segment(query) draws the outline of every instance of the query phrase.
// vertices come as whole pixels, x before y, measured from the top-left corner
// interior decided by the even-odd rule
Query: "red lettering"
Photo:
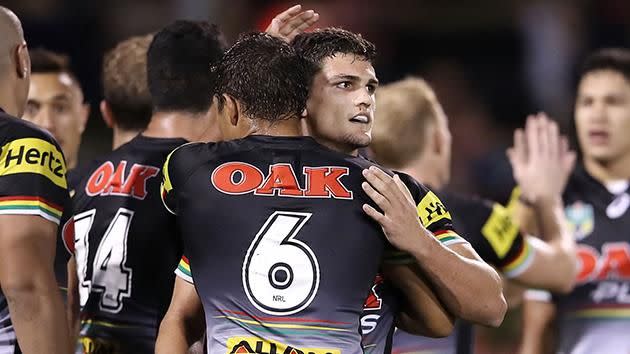
[[[211,177],[211,181],[216,189],[224,193],[236,195],[246,194],[254,191],[263,181],[264,175],[259,169],[249,164],[241,162],[230,162],[221,165],[214,170]],[[238,176],[238,183],[234,178]]]
[[[274,191],[278,190],[278,196],[302,196],[303,193],[298,184],[298,182],[291,165],[287,164],[278,164],[274,165],[271,165],[268,177],[264,183],[260,188],[256,189],[255,194],[260,195],[274,195]]]
[[[103,192],[108,185],[112,175],[114,171],[114,167],[111,162],[107,161],[94,171],[90,177],[86,185],[86,192],[88,196],[94,196],[98,195]]]
[[[597,251],[593,248],[589,246],[583,245],[578,245],[577,253],[579,262],[579,273],[577,277],[578,283],[582,283],[590,280],[592,274],[596,267],[599,255]]]
[[[598,272],[597,279],[602,280],[613,277],[630,278],[630,251],[627,243],[621,242],[615,243],[607,243],[603,245],[602,250],[601,264],[598,267]]]
[[[121,192],[123,183],[125,182],[125,171],[127,163],[126,161],[121,161],[117,167],[115,171],[108,184],[108,188],[100,195],[106,195],[110,194],[115,195],[125,195]]]
[[[70,254],[74,254],[75,248],[75,236],[74,219],[70,218],[64,225],[62,231],[62,235],[64,244],[66,249]]]
[[[379,289],[384,281],[384,280],[381,274],[377,274],[376,278],[375,278],[373,286],[364,304],[363,309],[366,310],[377,310],[381,309],[382,304],[382,300],[379,295]]]
[[[144,199],[148,193],[146,185],[148,179],[157,176],[159,172],[159,168],[152,166],[148,166],[137,164],[133,164],[130,170],[129,176],[125,178],[125,173],[127,161],[122,160],[115,169],[113,163],[109,161],[102,164],[90,177],[86,185],[86,193],[90,196],[105,196],[109,195],[124,196],[130,196],[137,199]]]
[[[121,192],[126,195],[132,195],[138,199],[143,199],[147,196],[146,182],[148,179],[157,176],[160,170],[158,168],[151,166],[145,166],[134,164],[131,169],[129,176],[126,181],[123,187]]]
[[[331,197],[341,199],[352,199],[352,192],[350,191],[341,183],[340,178],[349,174],[349,169],[342,167],[304,167],[304,174],[306,175],[307,185],[305,196],[310,197]]]

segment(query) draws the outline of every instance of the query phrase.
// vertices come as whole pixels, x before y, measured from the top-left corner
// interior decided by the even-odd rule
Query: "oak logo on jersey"
[[[574,235],[576,240],[582,240],[591,234],[594,229],[594,210],[592,205],[578,201],[565,208],[565,214],[569,222],[570,228]]]
[[[594,281],[613,280],[630,280],[630,243],[626,242],[607,242],[602,245],[601,254],[593,247],[583,244],[578,244],[579,272],[577,278],[578,283],[582,283]]]
[[[228,339],[227,346],[227,354],[249,354],[247,353],[255,354],[341,354],[341,350],[335,349],[309,348],[297,348],[279,343],[275,341],[270,341],[255,337],[233,337]]]
[[[57,185],[62,188],[67,188],[65,162],[62,153],[58,150],[56,146],[49,142],[38,138],[24,138],[14,140],[2,146],[0,156],[0,176],[22,173],[32,173],[42,175]]]
[[[142,200],[147,196],[147,189],[146,184],[148,179],[157,176],[159,172],[159,168],[152,166],[137,164],[132,165],[127,176],[125,176],[127,161],[123,160],[115,168],[113,162],[107,161],[97,168],[90,177],[85,188],[87,196],[107,196],[111,195],[118,196],[128,196]]]
[[[496,203],[493,207],[493,211],[482,228],[482,234],[488,241],[496,253],[500,258],[504,257],[513,245],[514,241],[518,235],[519,229],[517,224],[513,222],[513,220],[506,208]]]
[[[349,169],[345,167],[328,166],[312,167],[304,167],[302,172],[305,177],[305,185],[303,189],[299,183],[292,165],[284,163],[269,165],[269,173],[265,176],[261,170],[254,166],[243,162],[228,162],[217,167],[212,173],[211,182],[218,191],[231,195],[240,195],[252,193],[261,196],[273,196],[307,198],[322,198],[353,199],[353,193],[345,187],[340,178],[349,174]]]
[[[417,206],[417,211],[423,225],[427,227],[430,225],[443,219],[451,220],[451,215],[437,196],[433,192],[429,191],[422,199]]]

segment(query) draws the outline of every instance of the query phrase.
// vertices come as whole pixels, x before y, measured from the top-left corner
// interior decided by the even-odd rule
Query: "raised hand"
[[[557,124],[541,113],[527,117],[525,129],[517,129],[514,134],[514,145],[507,152],[513,170],[514,178],[521,188],[523,197],[528,201],[534,203],[544,199],[559,198],[565,187],[576,160],[576,154],[569,150],[567,138],[560,135]]]
[[[296,5],[275,16],[265,31],[267,33],[278,38],[282,39],[287,42],[291,42],[297,35],[303,32],[319,20],[319,14],[312,10],[302,11],[301,5]]]

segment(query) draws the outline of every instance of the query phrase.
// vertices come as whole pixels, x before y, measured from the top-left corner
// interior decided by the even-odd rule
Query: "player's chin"
[[[371,142],[372,138],[371,139],[371,134],[367,134],[363,132],[361,133],[354,134],[347,136],[346,140],[348,144],[356,148],[364,148],[369,146]]]

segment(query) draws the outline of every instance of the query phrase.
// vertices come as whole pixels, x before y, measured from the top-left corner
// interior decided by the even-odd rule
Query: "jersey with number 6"
[[[362,190],[362,170],[374,164],[367,160],[338,153],[321,146],[309,137],[282,137],[252,136],[244,139],[214,144],[194,144],[183,146],[172,153],[164,167],[163,197],[166,207],[176,214],[190,265],[181,266],[190,269],[205,310],[209,353],[362,353],[359,322],[362,306],[370,289],[386,245],[382,229],[363,212],[362,204],[371,203]],[[413,185],[421,193],[428,193],[422,186]]]
[[[69,210],[69,198],[67,190],[66,173],[66,167],[63,155],[58,144],[49,134],[29,123],[6,114],[0,108],[0,215],[29,215],[43,218],[60,226],[63,210]],[[16,336],[10,317],[7,301],[0,288],[0,354],[19,353]],[[61,238],[58,238],[55,263],[59,286],[64,286],[65,278],[65,265],[62,272],[56,265],[64,265],[68,259],[68,255],[64,248]],[[15,264],[13,269],[28,272],[21,265]]]
[[[82,307],[80,340],[77,346],[78,353],[153,353],[159,325],[169,303],[173,286],[172,268],[181,256],[181,243],[175,234],[175,220],[161,205],[159,190],[161,178],[160,169],[170,151],[187,142],[182,139],[151,138],[139,135],[126,144],[80,170],[81,180],[76,187],[73,199],[74,204],[75,254],[79,279],[80,302]]]

